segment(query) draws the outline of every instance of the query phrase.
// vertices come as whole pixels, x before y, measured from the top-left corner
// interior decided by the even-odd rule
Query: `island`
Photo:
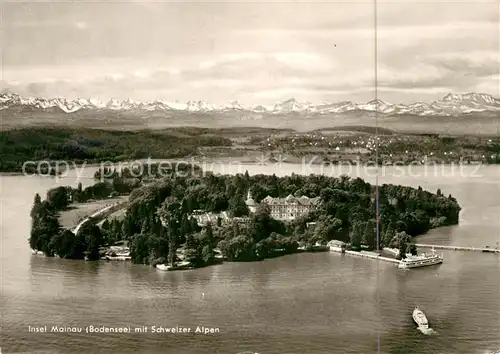
[[[226,261],[256,261],[324,246],[333,240],[345,242],[351,250],[397,248],[401,257],[417,252],[411,238],[437,227],[457,224],[461,208],[455,198],[443,195],[439,189],[434,193],[418,188],[384,184],[376,188],[360,178],[353,179],[345,175],[334,177],[319,175],[278,177],[274,175],[218,175],[194,166],[182,165],[182,173],[178,173],[180,166],[170,165],[170,174],[161,171],[162,166],[141,170],[150,172],[139,177],[131,177],[131,171],[118,175],[113,171],[99,170],[94,177],[105,180],[85,189],[62,187],[49,191],[44,202],[37,194],[31,214],[32,220],[31,247],[49,256],[57,255],[62,258],[96,260],[101,259],[106,248],[120,242],[129,244],[131,262],[137,264],[168,265],[173,269],[182,262],[196,268]],[[114,197],[129,194],[121,218],[106,219],[110,214],[105,213],[97,218],[90,218],[75,232],[61,227],[59,216],[73,202]],[[377,201],[379,206],[379,224],[377,229]]]

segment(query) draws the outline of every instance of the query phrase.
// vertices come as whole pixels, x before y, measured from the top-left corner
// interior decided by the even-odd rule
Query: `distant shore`
[[[123,132],[93,129],[30,128],[5,132],[6,138],[2,148],[7,158],[2,161],[1,171],[18,173],[25,169],[30,173],[37,173],[41,169],[42,175],[59,174],[68,169],[102,166],[144,160],[149,156],[157,156],[156,161],[184,161],[188,163],[236,164],[247,165],[251,164],[264,165],[295,163],[305,163],[309,165],[324,165],[399,166],[432,164],[439,165],[500,164],[500,137],[455,136],[435,134],[416,134],[386,131],[376,133],[369,127],[351,127],[347,130],[336,131],[322,130],[305,132],[262,129],[223,129],[187,127],[170,128],[159,131],[150,131]],[[48,139],[53,141],[53,152],[46,151],[39,141]],[[74,151],[66,147],[76,142]],[[49,160],[48,156],[58,156]]]
[[[310,161],[299,159],[292,161],[272,161],[264,163],[249,159],[237,159],[236,157],[210,158],[205,157],[201,160],[189,158],[186,162],[204,165],[219,165],[224,164],[236,166],[250,166],[255,165],[259,166],[288,165],[301,164],[305,161],[306,165],[315,166],[322,166],[330,168],[349,166],[355,166],[371,168],[387,168],[394,167],[400,168],[441,166],[445,167],[460,166],[494,166],[499,164],[492,164],[479,162],[463,163],[465,162],[447,163],[419,163],[397,164],[381,164],[377,165],[372,163],[355,162],[326,163],[323,161]],[[112,167],[105,161],[100,163],[78,164],[69,167],[69,171],[79,168],[87,168]],[[56,175],[36,174],[25,174],[21,172],[0,172],[0,176],[10,177],[35,176],[42,176],[56,178]],[[114,162],[115,166],[125,166],[140,161],[147,162],[147,160],[141,159],[137,160],[127,160]],[[154,163],[182,161],[182,158],[172,159],[158,159],[152,158],[150,163]]]

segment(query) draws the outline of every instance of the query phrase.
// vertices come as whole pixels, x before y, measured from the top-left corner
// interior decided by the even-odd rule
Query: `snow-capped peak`
[[[322,102],[318,105],[307,102],[301,102],[293,98],[282,101],[268,107],[262,105],[247,107],[236,101],[231,101],[226,104],[218,106],[201,101],[190,100],[185,103],[174,101],[169,102],[159,99],[147,102],[140,102],[129,98],[124,100],[112,99],[104,103],[94,98],[71,100],[59,97],[50,99],[33,97],[28,97],[13,93],[0,94],[0,110],[10,108],[34,110],[54,110],[69,113],[74,113],[81,110],[104,109],[119,111],[133,110],[154,111],[164,111],[173,110],[177,111],[200,112],[223,111],[227,112],[236,111],[264,114],[272,113],[281,114],[293,113],[308,114],[336,114],[352,112],[377,112],[388,115],[402,114],[448,116],[478,112],[500,112],[500,99],[484,93],[454,93],[448,94],[441,99],[430,103],[422,102],[417,102],[409,104],[392,104],[379,99],[359,104],[349,101],[345,101],[334,103]]]
[[[215,109],[215,107],[214,106],[203,101],[193,101],[191,100],[186,103],[186,110],[189,111],[193,112],[200,111],[210,111]]]
[[[241,105],[238,101],[231,101],[221,107],[221,109],[228,110],[245,110],[245,107]]]
[[[276,103],[273,108],[273,111],[278,112],[300,112],[306,110],[311,107],[311,103],[302,103],[298,101],[294,98],[291,98],[284,101]]]

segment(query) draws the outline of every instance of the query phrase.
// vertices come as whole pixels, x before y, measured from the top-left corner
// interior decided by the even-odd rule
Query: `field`
[[[63,228],[70,229],[76,226],[79,222],[101,209],[105,208],[105,207],[120,201],[126,201],[129,197],[117,197],[103,200],[99,200],[91,201],[84,203],[78,203],[70,205],[69,209],[60,213],[59,220]]]

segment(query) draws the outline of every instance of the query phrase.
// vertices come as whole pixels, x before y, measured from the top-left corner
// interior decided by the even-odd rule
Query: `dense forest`
[[[458,223],[460,207],[452,196],[444,197],[439,189],[436,194],[421,189],[392,185],[383,185],[378,188],[380,210],[379,245],[377,245],[376,208],[375,187],[359,178],[351,179],[346,176],[335,178],[318,175],[303,176],[295,175],[280,178],[274,175],[259,175],[239,174],[234,176],[206,173],[202,175],[173,175],[132,187],[126,214],[123,220],[105,221],[101,229],[93,222],[89,222],[76,236],[60,229],[57,222],[57,212],[68,205],[61,188],[49,192],[43,203],[37,195],[32,213],[33,227],[30,242],[32,248],[41,250],[48,255],[57,254],[62,257],[97,259],[98,248],[123,240],[129,240],[133,262],[139,264],[154,264],[160,262],[175,262],[181,249],[186,259],[196,266],[204,266],[214,262],[217,248],[229,261],[251,261],[294,252],[302,245],[326,244],[330,240],[340,240],[350,244],[351,249],[386,247],[399,248],[402,256],[415,252],[411,237],[424,233],[431,228]],[[255,213],[250,215],[245,201],[248,190],[252,191],[253,198],[259,202],[268,195],[275,197],[285,197],[290,194],[297,196],[320,197],[321,202],[319,208],[309,214],[290,222],[284,222],[273,219],[267,206],[261,204]],[[217,222],[200,227],[191,215],[196,210],[217,213],[225,210],[234,218],[227,220],[218,217]],[[100,182],[110,186],[123,184],[117,183],[118,176],[113,176],[114,184],[107,181]],[[66,188],[66,195],[74,195],[76,190]]]
[[[2,157],[0,161],[0,172],[22,172],[23,164],[27,161],[56,161],[71,161],[76,164],[85,162],[118,161],[127,161],[149,157],[162,158],[178,158],[197,154],[197,148],[203,146],[231,146],[230,139],[215,135],[206,133],[206,129],[172,129],[164,131],[111,131],[91,129],[31,128],[6,131],[2,132],[0,139],[0,151]],[[36,168],[28,165],[27,173],[34,173]]]

